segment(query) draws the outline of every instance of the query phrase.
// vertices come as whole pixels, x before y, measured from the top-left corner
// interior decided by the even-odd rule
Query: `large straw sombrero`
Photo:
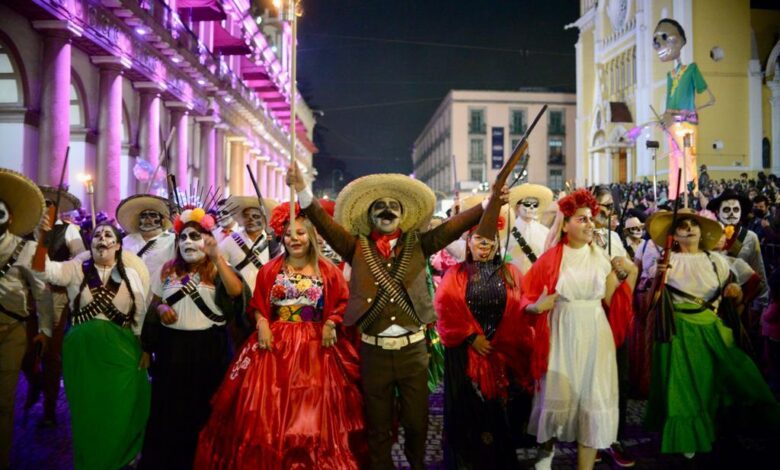
[[[509,210],[505,207],[502,207],[498,215],[504,219],[504,228],[499,233],[500,239],[505,240],[511,229],[514,226],[515,218],[514,210]],[[481,204],[483,200],[490,197],[490,193],[476,193],[468,196],[461,201],[461,211],[465,211],[479,204]],[[509,217],[507,220],[507,214]]]
[[[699,215],[691,209],[679,209],[677,216],[678,221],[684,218],[692,218],[697,221],[701,229],[701,236],[700,247],[704,250],[709,251],[713,249],[720,239],[723,233],[723,229],[720,223],[705,217]],[[672,211],[660,211],[653,214],[646,221],[647,231],[654,242],[659,246],[664,246],[666,242],[666,238],[672,225],[673,215]]]
[[[60,194],[60,200],[58,209],[60,213],[65,212],[69,212],[81,208],[81,201],[74,195],[63,189]],[[58,188],[44,185],[38,185],[45,199],[54,202],[57,200]]]
[[[163,229],[167,230],[171,228],[170,214],[167,200],[158,196],[143,194],[137,194],[129,197],[121,201],[116,211],[116,219],[126,233],[135,233],[139,231],[139,223],[140,213],[145,210],[153,210],[159,212],[163,217]]]
[[[260,204],[258,198],[255,196],[231,196],[228,200],[227,205],[232,211],[233,217],[237,219],[242,226],[244,225],[243,212],[245,209],[250,208],[260,209]],[[263,198],[263,202],[267,216],[270,218],[273,209],[279,205],[278,201],[268,198]]]
[[[509,199],[509,206],[514,210],[517,204],[524,199],[529,198],[536,198],[539,202],[538,214],[542,214],[552,201],[553,199],[553,192],[548,188],[542,185],[526,183],[510,190]]]
[[[133,269],[138,273],[143,289],[147,295],[151,286],[150,282],[151,278],[150,274],[146,265],[141,258],[133,253],[123,249],[122,252],[122,260],[124,265]]]
[[[387,197],[396,199],[402,204],[403,214],[400,224],[400,229],[404,232],[421,229],[427,226],[435,208],[436,198],[432,190],[422,182],[402,174],[373,174],[356,179],[343,188],[336,199],[335,219],[349,231],[354,234],[368,235],[371,230],[371,225],[368,212],[371,205],[375,200]]]
[[[45,208],[45,201],[43,195],[37,185],[31,180],[22,174],[5,168],[0,168],[0,200],[4,201],[12,215],[8,230],[15,235],[22,236],[26,235],[33,231],[42,219]]]

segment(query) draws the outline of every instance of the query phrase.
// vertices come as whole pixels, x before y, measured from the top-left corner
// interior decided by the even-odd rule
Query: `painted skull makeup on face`
[[[525,221],[528,222],[538,219],[539,201],[537,198],[529,197],[524,199],[517,204],[517,215]]]
[[[150,232],[162,229],[162,214],[156,211],[152,210],[145,210],[140,213],[139,218],[139,230],[143,232]]]
[[[185,227],[179,235],[179,248],[182,258],[189,263],[194,263],[203,259],[206,255],[204,251],[205,242],[203,238],[203,234],[193,227]]]
[[[382,198],[374,201],[369,209],[370,220],[374,228],[382,233],[389,234],[395,232],[400,224],[401,218],[403,214],[403,208],[398,200],[391,198]]]
[[[686,41],[684,37],[675,25],[667,21],[661,21],[657,26],[653,36],[653,47],[656,51],[661,62],[667,62],[675,60],[679,58],[682,47],[685,45]]]
[[[10,212],[4,201],[0,201],[0,241],[4,238],[7,233],[8,228],[10,224]]]
[[[230,226],[235,222],[230,211],[227,207],[227,204],[219,204],[217,210],[216,219],[221,228],[226,228]]]
[[[739,200],[735,199],[722,201],[720,206],[718,216],[720,221],[725,225],[736,225],[740,222],[742,214],[741,213],[741,206]]]
[[[113,229],[107,225],[99,225],[93,234],[91,245],[92,256],[95,261],[101,264],[106,264],[116,259],[116,253],[121,246],[117,237]]]
[[[253,233],[259,231],[263,229],[263,221],[262,214],[260,210],[255,208],[247,208],[242,211],[243,220],[244,222],[244,227],[247,232]]]
[[[642,238],[644,235],[644,229],[641,227],[632,227],[627,229],[626,229],[628,236],[632,238],[637,239]]]

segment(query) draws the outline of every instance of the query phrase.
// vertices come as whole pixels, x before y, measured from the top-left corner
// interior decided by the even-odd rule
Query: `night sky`
[[[315,130],[315,143],[321,151],[315,157],[320,187],[331,187],[333,168],[341,169],[345,175],[344,185],[353,177],[380,172],[411,173],[411,146],[444,97],[451,89],[510,90],[524,87],[542,87],[571,92],[575,91],[575,64],[574,45],[577,39],[577,29],[564,31],[564,26],[578,19],[579,2],[572,0],[473,0],[468,2],[457,0],[303,0],[304,14],[299,23],[299,88],[311,107],[322,112]]]

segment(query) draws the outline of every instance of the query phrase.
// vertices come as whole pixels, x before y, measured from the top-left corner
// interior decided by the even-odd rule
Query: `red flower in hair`
[[[597,214],[599,210],[598,202],[591,192],[584,188],[576,191],[558,201],[559,210],[567,217],[571,217],[579,208],[590,208],[593,215]]]
[[[271,219],[268,223],[278,237],[282,237],[284,233],[286,224],[288,224],[290,212],[289,202],[284,202],[275,207],[272,212]],[[300,205],[296,201],[295,208],[295,214],[297,218],[300,214]]]

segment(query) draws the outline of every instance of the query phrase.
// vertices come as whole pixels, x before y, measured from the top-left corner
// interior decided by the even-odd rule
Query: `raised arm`
[[[464,232],[478,223],[483,213],[483,206],[480,204],[479,204],[451,218],[432,230],[420,234],[420,239],[422,248],[425,255],[429,256],[439,251],[460,237]]]

